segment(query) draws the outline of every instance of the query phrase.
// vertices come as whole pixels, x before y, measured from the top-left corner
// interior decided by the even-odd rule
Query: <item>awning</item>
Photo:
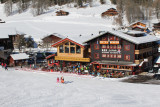
[[[105,61],[96,61],[96,63],[102,64],[115,65],[129,66],[137,66],[137,64],[131,62],[119,61],[107,61],[103,60]],[[94,64],[94,63],[93,62],[93,64]]]
[[[90,62],[90,58],[85,58],[73,57],[69,57],[59,56],[55,56],[55,60],[59,60],[68,61],[72,61],[85,62]]]

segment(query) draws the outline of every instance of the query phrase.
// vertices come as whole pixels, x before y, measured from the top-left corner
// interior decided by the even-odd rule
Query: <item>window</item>
[[[80,46],[76,45],[76,53],[81,53],[81,49]]]
[[[99,59],[99,53],[95,53],[94,56],[95,59]]]
[[[121,45],[117,45],[117,49],[121,49]]]
[[[117,49],[117,46],[115,45],[114,44],[113,49]]]
[[[106,54],[102,54],[102,57],[105,58],[106,58]]]
[[[102,49],[106,49],[106,45],[103,44],[102,47]]]
[[[118,53],[117,58],[122,58],[121,54],[119,54]]]
[[[114,36],[110,36],[109,39],[110,41],[114,41]]]
[[[110,54],[110,58],[113,58],[113,54]]]
[[[110,54],[107,54],[107,58],[110,58]]]
[[[75,47],[70,47],[70,53],[75,53]]]
[[[94,48],[95,50],[99,50],[99,45],[98,44],[94,44]]]
[[[116,41],[119,41],[119,39],[120,38],[116,37]]]
[[[69,42],[66,42],[65,45],[69,45]]]
[[[107,39],[107,37],[102,37],[102,41],[108,40]]]
[[[69,53],[69,46],[65,46],[65,53]]]
[[[130,45],[126,45],[124,46],[125,50],[124,48],[125,51],[130,51]]]
[[[70,45],[76,45],[74,43],[70,42]]]
[[[113,58],[117,58],[117,55],[115,54],[114,53]]]
[[[125,55],[124,59],[128,61],[130,61],[130,55]]]
[[[59,51],[60,53],[64,53],[63,45],[60,45],[59,47]]]
[[[107,49],[110,49],[110,47],[111,46],[107,45]]]
[[[113,45],[110,45],[110,49],[113,49]]]

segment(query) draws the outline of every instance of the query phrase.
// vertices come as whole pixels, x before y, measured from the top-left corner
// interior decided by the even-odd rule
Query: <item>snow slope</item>
[[[58,9],[59,7],[55,6],[56,7],[51,7],[48,12],[39,16],[35,17],[31,14],[31,10],[30,9],[25,12],[21,14],[13,14],[12,16],[6,17],[4,13],[3,12],[3,8],[4,4],[0,4],[0,18],[7,22],[4,24],[0,24],[0,27],[16,27],[17,30],[26,33],[27,35],[31,35],[33,37],[37,40],[39,40],[45,36],[54,33],[58,33],[65,36],[77,38],[80,35],[87,39],[87,37],[90,38],[91,34],[98,35],[99,31],[103,31],[107,29],[113,29],[111,28],[116,26],[114,25],[113,24],[113,18],[102,19],[100,15],[101,15],[101,13],[112,7],[116,7],[110,3],[109,0],[106,1],[108,1],[106,5],[98,5],[98,3],[95,7],[79,8],[80,9],[74,8],[69,8],[65,6],[60,7],[63,9],[61,10],[64,10],[70,12],[69,16],[56,16],[55,13]]]
[[[81,76],[70,74],[63,74],[66,84],[56,83],[56,78],[63,75],[59,73],[43,72],[37,71],[36,72],[30,71],[26,71],[10,69],[6,71],[0,67],[0,106],[3,107],[98,107],[96,106],[103,107],[159,107],[160,93],[160,89],[159,85],[136,84],[126,83],[121,82],[117,79],[110,79],[108,78],[104,79],[100,78],[96,78],[89,76]]]

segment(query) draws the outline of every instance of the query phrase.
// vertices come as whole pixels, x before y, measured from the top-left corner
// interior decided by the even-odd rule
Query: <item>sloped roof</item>
[[[140,37],[134,37],[124,33],[120,31],[110,30],[109,30],[104,33],[100,35],[98,35],[92,38],[87,40],[84,42],[82,43],[86,43],[89,42],[89,41],[101,36],[107,33],[109,33],[119,37],[126,40],[131,42],[135,44],[139,44],[151,42],[158,41],[160,40],[160,38],[158,38],[154,36],[144,33],[144,36]]]
[[[0,38],[9,38],[9,35],[15,35],[19,34],[22,35],[26,35],[22,32],[20,32],[15,29],[17,28],[10,28],[0,27]]]
[[[58,37],[62,39],[66,38],[66,37],[62,35],[57,33],[52,33],[54,34],[51,34],[47,36],[46,35],[43,39],[52,35]]]
[[[136,21],[138,22],[134,22],[129,25],[129,26],[133,26],[131,25],[135,24],[139,22],[146,25],[146,22],[144,21]]]
[[[28,55],[25,53],[21,53],[17,54],[13,54],[9,55],[14,59],[12,60],[18,60],[29,59],[29,55]]]
[[[59,41],[52,45],[52,47],[58,46],[60,44],[66,41],[69,41],[78,45],[82,47],[85,47],[80,43],[76,42],[75,40],[71,40],[70,38],[66,38],[64,39]]]

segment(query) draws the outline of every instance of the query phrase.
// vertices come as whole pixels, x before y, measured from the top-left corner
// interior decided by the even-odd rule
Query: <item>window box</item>
[[[130,45],[125,45],[124,48],[125,51],[130,51]]]
[[[102,54],[102,57],[105,58],[106,58],[106,54]]]
[[[130,55],[125,55],[124,58],[124,60],[130,61]]]
[[[94,56],[95,59],[99,59],[99,53],[95,53]]]
[[[99,50],[99,44],[94,44],[94,48],[95,50]]]

